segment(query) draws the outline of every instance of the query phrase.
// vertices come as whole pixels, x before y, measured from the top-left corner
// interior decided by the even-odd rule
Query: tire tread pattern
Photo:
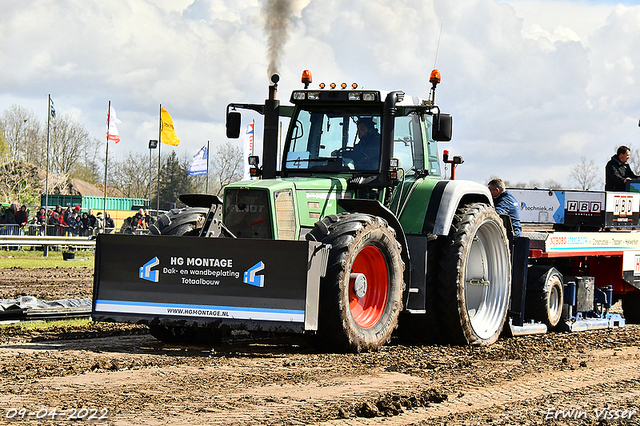
[[[465,248],[472,243],[471,239],[476,235],[470,235],[476,223],[480,218],[488,216],[502,225],[500,218],[491,206],[483,203],[471,203],[458,208],[454,216],[449,235],[443,243],[440,253],[438,277],[436,293],[439,320],[437,326],[439,333],[438,342],[459,345],[485,345],[496,342],[502,330],[501,326],[490,339],[483,340],[475,334],[466,318],[465,301],[461,300],[460,287],[465,283],[459,283],[460,277],[464,277],[464,261],[463,257]],[[495,243],[504,244],[508,253],[508,249],[505,232],[503,237],[504,241]],[[502,322],[506,319],[507,310],[505,306]]]
[[[359,352],[376,350],[390,340],[392,332],[397,326],[398,317],[402,306],[403,278],[404,264],[401,259],[401,246],[395,237],[395,232],[384,219],[361,213],[343,213],[336,215],[329,215],[315,225],[308,238],[331,245],[325,277],[321,280],[320,295],[320,312],[318,338],[324,349],[343,351],[348,350]],[[360,329],[351,316],[348,297],[349,276],[353,260],[357,254],[356,250],[366,242],[370,236],[374,236],[371,240],[386,254],[389,271],[389,299],[382,318],[370,330]]]

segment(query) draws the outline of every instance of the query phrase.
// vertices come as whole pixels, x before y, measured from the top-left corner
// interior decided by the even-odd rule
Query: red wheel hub
[[[375,325],[379,320],[383,313],[387,302],[389,287],[389,279],[387,265],[384,257],[380,249],[374,246],[365,246],[358,254],[353,264],[352,272],[364,274],[367,281],[367,289],[363,298],[357,298],[354,290],[350,285],[349,292],[349,297],[351,314],[358,325],[363,328],[369,328]]]

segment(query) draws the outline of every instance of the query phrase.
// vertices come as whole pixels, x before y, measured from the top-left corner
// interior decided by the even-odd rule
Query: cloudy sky
[[[357,82],[361,87],[405,91],[409,95],[427,97],[429,89],[428,76],[435,63],[443,78],[436,97],[441,109],[454,115],[454,141],[442,146],[465,160],[455,177],[484,183],[493,175],[513,182],[551,179],[571,188],[569,171],[583,156],[603,166],[619,144],[640,148],[640,53],[640,1],[459,0],[289,0],[286,42],[278,52],[279,98],[288,102],[290,90],[300,87],[300,73],[310,68],[315,82]],[[28,108],[45,121],[49,93],[59,114],[72,113],[94,137],[104,142],[106,112],[109,99],[118,113],[121,143],[110,147],[110,155],[121,156],[130,151],[148,153],[148,139],[157,139],[159,104],[171,113],[180,144],[176,149],[179,156],[194,154],[209,140],[213,147],[225,141],[224,112],[229,102],[263,102],[268,94],[268,45],[265,30],[265,1],[238,0],[0,0],[0,112],[15,104]]]

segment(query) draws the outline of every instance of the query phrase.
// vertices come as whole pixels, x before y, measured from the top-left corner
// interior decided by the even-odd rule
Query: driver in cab
[[[368,170],[374,170],[378,168],[380,152],[381,135],[375,127],[375,122],[370,118],[364,117],[357,120],[357,128],[359,140],[357,144],[354,145],[352,153],[345,153],[345,157],[352,157],[357,169]]]

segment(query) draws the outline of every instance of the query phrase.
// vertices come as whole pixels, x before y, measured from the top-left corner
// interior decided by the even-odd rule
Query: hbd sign
[[[597,228],[602,227],[604,220],[605,192],[576,191],[565,191],[565,225],[570,226],[592,227]]]
[[[599,214],[602,210],[602,202],[598,201],[588,201],[568,200],[567,203],[567,212],[578,213],[595,213]]]
[[[605,226],[610,227],[638,227],[639,212],[638,209],[639,206],[640,194],[635,193],[613,192],[607,192],[606,201],[606,209]]]
[[[614,198],[614,216],[626,217],[632,215],[633,211],[633,196],[629,195],[629,196],[616,195]]]

